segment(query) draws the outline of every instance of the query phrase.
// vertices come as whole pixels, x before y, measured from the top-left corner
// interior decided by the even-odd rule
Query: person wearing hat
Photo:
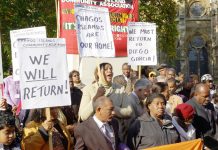
[[[168,64],[160,64],[160,65],[157,69],[160,75],[165,76],[166,76],[168,66],[166,65]]]
[[[156,73],[153,71],[152,71],[148,74],[148,78],[152,83],[156,83]]]
[[[158,73],[159,71],[159,76],[157,76],[157,82],[166,82],[166,75],[168,67],[167,64],[161,64],[157,69]]]
[[[201,78],[201,82],[204,83],[205,83],[209,86],[210,90],[210,98],[211,100],[213,96],[216,92],[216,89],[214,84],[213,83],[213,77],[209,74],[204,74]]]
[[[193,125],[192,124],[192,119],[193,121],[195,111],[194,110],[192,106],[188,104],[184,103],[182,104],[180,104],[175,108],[174,113],[175,116],[172,117],[172,122],[173,124],[176,128],[179,133],[181,142],[182,141],[186,141],[196,139],[196,131]]]

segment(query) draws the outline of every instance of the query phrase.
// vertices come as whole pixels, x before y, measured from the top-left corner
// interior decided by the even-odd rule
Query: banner
[[[108,8],[99,7],[93,6],[88,6],[80,4],[76,4],[75,7],[76,27],[77,31],[77,35],[79,50],[80,57],[94,56],[95,57],[115,57],[115,52],[113,39],[111,29],[111,24],[110,24]]]
[[[14,30],[10,31],[11,46],[12,58],[13,74],[13,79],[14,81],[18,81],[20,80],[19,75],[19,56],[15,41],[19,38],[46,38],[46,30],[45,26],[41,26],[43,27],[26,28],[24,29]]]
[[[138,21],[138,0],[84,0],[57,0],[59,4],[58,5],[58,12],[59,32],[59,37],[64,38],[66,39],[67,49],[67,53],[70,54],[78,54],[78,50],[76,34],[76,26],[74,12],[75,14],[74,5],[76,3],[86,4],[89,5],[93,5],[101,7],[105,7],[109,9],[109,13],[111,25],[111,27],[113,34],[115,48],[116,52],[116,56],[127,56],[127,24],[129,21],[134,22],[134,21]]]
[[[154,23],[138,22],[129,22],[128,25],[128,39],[127,43],[128,51],[128,63],[132,65],[157,65],[157,61],[156,42],[156,26]]]
[[[173,144],[166,145],[162,146],[152,147],[153,148],[148,148],[145,150],[202,150],[203,148],[203,143],[201,139],[195,139],[197,140],[193,140],[185,142],[184,142]]]
[[[18,39],[18,51],[20,55],[19,63],[20,71],[20,85],[21,93],[22,109],[27,109],[40,108],[60,106],[70,105],[71,104],[69,83],[68,74],[66,55],[66,45],[64,39],[45,38],[43,39]]]

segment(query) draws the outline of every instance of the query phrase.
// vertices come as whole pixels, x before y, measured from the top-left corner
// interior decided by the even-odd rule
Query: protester
[[[15,119],[12,112],[6,110],[4,111],[0,111],[0,149],[3,150],[20,150],[20,144],[18,140],[16,140],[16,134],[15,132],[16,128],[15,123]]]
[[[175,143],[180,141],[179,136],[175,128],[172,124],[171,119],[169,116],[164,113],[165,111],[166,100],[162,94],[158,94],[154,93],[148,97],[146,102],[146,106],[148,110],[148,114],[146,113],[145,113],[141,116],[133,123],[129,129],[128,136],[128,141],[127,143],[131,150],[141,149],[168,144],[170,144]]]
[[[210,100],[211,100],[213,96],[216,92],[216,88],[214,84],[213,83],[213,77],[209,74],[204,74],[201,78],[201,82],[204,83],[205,83],[209,86],[210,90]]]
[[[13,70],[11,66],[9,69],[9,76],[3,79],[5,80],[3,80],[4,86],[4,97],[6,98],[8,105],[9,103],[12,107],[16,107],[19,104],[20,100],[20,85],[19,81],[14,81],[13,76],[12,77]]]
[[[126,142],[127,134],[128,129],[130,125],[134,122],[136,118],[147,112],[147,110],[145,106],[145,101],[148,96],[149,96],[150,92],[151,82],[147,79],[139,79],[141,80],[137,80],[134,86],[134,91],[129,95],[128,95],[127,99],[129,104],[131,105],[132,109],[132,113],[130,118],[126,120],[125,121],[124,129],[123,129],[122,133],[124,137],[124,141]]]
[[[5,150],[20,150],[20,142],[21,136],[19,131],[17,127],[16,126],[16,121],[14,116],[15,112],[12,109],[11,105],[10,105],[6,103],[6,99],[2,98],[0,101],[0,149]]]
[[[173,114],[174,110],[177,106],[178,105],[183,103],[183,100],[181,96],[176,94],[176,92],[175,94],[177,88],[176,81],[174,78],[171,78],[167,80],[167,82],[169,90],[170,96],[167,102],[166,107],[166,111],[171,117]]]
[[[66,124],[59,119],[59,112],[58,108],[54,107],[55,108],[50,108],[50,113],[51,117],[50,119],[46,119],[46,114],[45,109],[36,109],[33,116],[32,121],[28,123],[24,129],[21,145],[23,150],[32,150],[30,149],[39,150],[49,150],[49,132],[52,132],[52,141],[53,149],[64,150],[70,150],[73,148],[72,145],[72,141],[70,137],[70,133],[68,131],[65,126]]]
[[[149,72],[150,72],[154,69],[150,66],[142,66],[141,69],[141,78],[148,78]]]
[[[174,78],[175,80],[176,76],[176,70],[173,68],[168,68],[166,72],[166,77],[167,79]]]
[[[168,101],[170,95],[169,91],[168,84],[164,82],[158,82],[152,85],[152,90],[151,88],[153,94],[154,93],[158,93],[164,95],[165,99]]]
[[[127,98],[127,99],[131,105],[133,112],[131,116],[132,118],[136,118],[140,116],[144,113],[146,112],[146,108],[144,106],[146,98],[148,97],[150,93],[151,83],[148,79],[139,79],[141,80],[137,80],[134,86],[134,90]]]
[[[133,78],[131,76],[131,67],[132,66],[128,65],[128,63],[124,63],[122,66],[122,73],[124,74],[116,76],[113,78],[113,83],[115,83],[125,87],[126,94],[127,92],[128,94],[132,92],[133,89],[133,85],[132,81],[133,83]]]
[[[127,102],[126,99],[127,94],[125,92],[125,88],[118,85],[112,83],[113,74],[113,70],[111,64],[107,63],[101,63],[99,67],[101,71],[96,71],[96,82],[90,85],[86,86],[83,90],[83,94],[79,110],[79,115],[80,119],[84,121],[94,114],[94,111],[92,106],[92,102],[98,98],[98,97],[103,96],[109,97],[113,102],[114,105],[115,115],[116,116],[120,118],[130,117],[132,111],[130,106],[126,107],[127,108],[122,108],[123,104]]]
[[[29,110],[21,110],[21,106],[20,91],[20,81],[14,81],[12,73],[13,73],[13,69],[11,66],[9,69],[9,76],[8,76],[3,80],[4,90],[4,96],[3,96],[6,100],[8,105],[12,106],[13,111],[15,111],[14,114],[15,112],[16,125],[19,130],[20,130],[22,129],[19,129],[25,125],[26,117],[28,116]]]
[[[190,92],[189,96],[190,100],[194,95],[194,93],[196,85],[200,82],[199,79],[198,75],[196,74],[191,74],[190,77],[188,85],[187,84],[186,89],[190,89],[190,90],[189,94]]]
[[[166,79],[167,68],[168,70],[168,65],[166,64],[160,64],[157,69],[158,73],[159,71],[159,76],[157,76],[157,82],[166,82],[167,78]]]
[[[203,107],[204,103],[209,99],[209,88],[206,84],[200,83],[198,84],[197,84],[195,89],[193,98],[187,101],[186,103],[192,106],[196,113],[195,113],[193,121],[193,125],[196,129],[196,137],[199,138],[207,136],[214,136],[216,132],[215,121],[214,116],[210,114],[207,108]]]
[[[216,112],[216,115],[217,117],[216,118],[218,118],[218,93],[217,93],[213,95],[212,102],[214,106]],[[217,119],[216,120],[217,120]]]
[[[61,109],[66,118],[67,122],[67,128],[69,131],[72,137],[73,137],[74,131],[74,129],[77,124],[79,118],[78,117],[79,108],[82,96],[82,91],[76,87],[74,87],[74,82],[73,84],[72,78],[69,78],[70,84],[70,90],[71,100],[71,104],[72,105],[68,106],[61,107]]]
[[[71,78],[73,82],[75,87],[76,87],[81,90],[82,89],[85,87],[85,84],[83,84],[80,78],[80,73],[78,71],[74,70],[70,72],[69,76],[70,80]]]
[[[173,116],[172,121],[173,124],[177,130],[180,136],[181,141],[185,141],[192,140],[196,139],[196,131],[192,124],[192,121],[194,117],[194,110],[191,105],[184,103],[183,104],[179,104],[175,109],[175,113],[173,114],[176,116]]]
[[[149,71],[148,78],[151,82],[152,83],[156,83],[156,73],[153,71],[151,71],[150,73]]]
[[[82,150],[86,149],[93,150],[116,150],[118,147],[119,142],[118,137],[118,126],[117,122],[113,119],[114,113],[115,115],[114,108],[114,107],[111,99],[107,97],[103,96],[102,96],[97,98],[97,99],[93,101],[93,108],[95,113],[93,117],[89,117],[88,119],[77,126],[75,130],[75,136],[76,140],[75,149],[78,150]]]
[[[177,85],[180,86],[184,86],[185,80],[185,74],[181,72],[179,72],[177,77],[175,78],[178,82]]]

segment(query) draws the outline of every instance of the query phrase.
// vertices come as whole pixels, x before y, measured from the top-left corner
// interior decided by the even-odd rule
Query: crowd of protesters
[[[196,74],[192,74],[187,78],[185,73],[176,73],[176,69],[170,68],[167,64],[162,64],[156,68],[145,67],[142,71],[141,79],[138,79],[138,72],[133,70],[126,62],[122,66],[122,74],[117,76],[113,77],[113,66],[109,63],[101,63],[95,70],[93,67],[94,81],[89,86],[82,83],[79,72],[75,70],[69,73],[69,80],[71,99],[71,105],[63,107],[52,107],[49,112],[47,108],[40,109],[22,110],[20,98],[19,81],[13,81],[12,68],[9,69],[10,75],[4,79],[4,94],[3,98],[0,102],[0,150],[49,150],[50,145],[55,150],[70,150],[74,149],[79,150],[134,150],[182,142],[201,138],[204,143],[204,149],[214,148],[218,148],[218,135],[216,131],[218,126],[218,94],[214,83],[213,78],[210,74],[206,74],[200,77]],[[50,113],[50,118],[46,117],[46,113]],[[208,139],[213,142],[207,143]]]

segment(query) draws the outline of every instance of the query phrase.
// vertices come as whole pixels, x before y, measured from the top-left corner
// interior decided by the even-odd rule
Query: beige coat
[[[125,87],[120,87],[120,86],[116,84],[112,84],[112,85],[110,88],[106,89],[105,96],[110,97],[113,102],[115,109],[114,108],[117,117],[121,118],[130,117],[132,112],[131,106],[127,104],[126,105],[127,101],[126,99],[127,95],[125,92]],[[93,84],[86,86],[83,90],[83,94],[79,110],[79,118],[84,121],[84,120],[88,119],[88,117],[93,115],[94,113],[92,102],[93,98],[96,94],[99,87],[98,83],[93,83]],[[128,107],[123,108],[121,107],[126,106]]]

